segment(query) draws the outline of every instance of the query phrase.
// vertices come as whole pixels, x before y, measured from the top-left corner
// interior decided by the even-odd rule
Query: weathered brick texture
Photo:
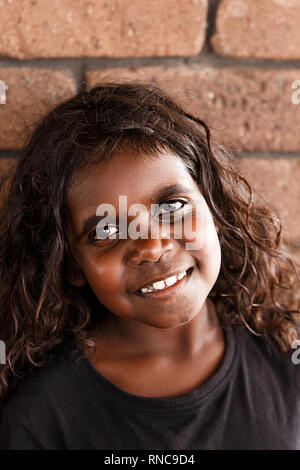
[[[238,58],[292,59],[300,59],[300,4],[299,0],[222,0],[217,13],[216,28],[216,32],[211,41],[212,45],[217,53],[226,56]]]
[[[6,103],[0,106],[0,149],[18,149],[22,147],[24,140],[29,134],[33,124],[53,106],[62,100],[70,97],[76,93],[76,83],[72,77],[67,73],[43,68],[12,67],[8,68],[0,68],[0,77],[6,86]]]
[[[237,166],[240,171],[246,178],[259,198],[262,197],[268,206],[272,207],[281,218],[283,223],[283,235],[286,240],[300,240],[300,225],[299,218],[300,196],[300,160],[296,159],[272,158],[268,159],[252,158],[245,157],[237,159]]]
[[[2,182],[3,178],[4,176],[5,178],[8,174],[10,175],[12,174],[16,166],[16,162],[17,162],[16,158],[10,158],[2,157],[0,160],[0,183]]]
[[[0,31],[0,55],[22,59],[52,57],[127,57],[176,56],[194,55],[200,52],[205,38],[207,0],[153,0],[149,1],[135,0],[69,0],[17,0],[9,1],[1,0]]]
[[[249,67],[226,67],[218,68],[195,64],[170,67],[161,66],[142,67],[129,70],[117,68],[106,70],[94,70],[87,73],[87,83],[89,87],[103,80],[117,80],[122,79],[148,81],[162,86],[180,101],[187,109],[206,121],[213,129],[217,138],[230,148],[238,150],[281,151],[300,151],[300,134],[298,125],[300,117],[300,105],[293,104],[291,97],[294,91],[290,86],[299,76],[299,70],[272,69],[268,70]]]

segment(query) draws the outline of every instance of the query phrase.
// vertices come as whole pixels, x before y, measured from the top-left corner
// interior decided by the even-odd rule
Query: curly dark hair
[[[65,221],[67,217],[66,192],[74,171],[95,163],[101,159],[110,159],[114,152],[128,149],[152,155],[165,148],[180,157],[205,198],[219,233],[222,258],[219,276],[209,296],[214,301],[221,326],[243,323],[253,334],[266,336],[284,353],[290,352],[292,341],[297,338],[297,315],[299,311],[299,300],[296,296],[299,280],[296,266],[284,248],[281,222],[271,210],[253,200],[253,192],[247,180],[238,173],[233,155],[212,139],[209,128],[204,122],[187,112],[163,90],[151,84],[126,82],[118,83],[101,83],[59,104],[40,119],[21,152],[15,169],[9,180],[0,212],[0,333],[6,347],[6,364],[0,366],[0,405],[4,404],[14,386],[33,368],[42,366],[56,348],[67,340],[71,340],[79,349],[94,346],[89,334],[97,323],[93,310],[96,304],[98,313],[101,305],[89,286],[75,287],[69,282],[68,273],[76,267],[65,232]]]

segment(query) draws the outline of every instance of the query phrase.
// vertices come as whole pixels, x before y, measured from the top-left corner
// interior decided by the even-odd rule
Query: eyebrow
[[[187,187],[181,184],[172,184],[159,189],[156,193],[152,194],[147,202],[152,204],[156,203],[160,204],[169,197],[174,195],[178,193],[191,193],[195,191],[191,187]],[[83,221],[83,226],[82,230],[76,237],[76,243],[88,232],[102,219],[107,216],[102,215],[102,216],[94,214],[89,217]]]

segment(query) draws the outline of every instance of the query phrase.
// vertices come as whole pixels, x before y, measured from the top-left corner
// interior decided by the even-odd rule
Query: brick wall
[[[233,151],[240,169],[254,187],[281,215],[285,225],[284,235],[296,260],[300,260],[300,221],[299,214],[300,192],[300,95],[292,84],[300,89],[300,0],[144,0],[5,0],[0,0],[0,149],[0,168],[13,163],[35,121],[51,106],[102,79],[130,77],[150,81],[162,86],[197,115],[208,122],[217,138]]]

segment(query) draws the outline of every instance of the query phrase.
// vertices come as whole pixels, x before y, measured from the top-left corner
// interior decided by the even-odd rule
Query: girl
[[[291,358],[298,337],[296,295],[297,272],[293,263],[281,250],[281,224],[268,209],[253,202],[252,191],[246,180],[236,172],[232,157],[218,144],[212,142],[209,129],[205,123],[186,112],[162,90],[152,85],[127,83],[104,83],[63,102],[41,120],[22,153],[1,209],[0,274],[0,333],[6,348],[6,363],[0,366],[1,400],[0,449],[295,449],[300,447],[299,365]],[[126,197],[127,207],[140,204],[139,225],[147,237],[121,236],[121,227],[136,220],[133,211],[120,211],[120,197]],[[175,235],[182,214],[191,222],[181,238]],[[116,218],[107,219],[99,209],[104,206],[116,208]],[[148,220],[157,222],[159,237],[149,236]],[[171,222],[166,229],[166,214]]]

